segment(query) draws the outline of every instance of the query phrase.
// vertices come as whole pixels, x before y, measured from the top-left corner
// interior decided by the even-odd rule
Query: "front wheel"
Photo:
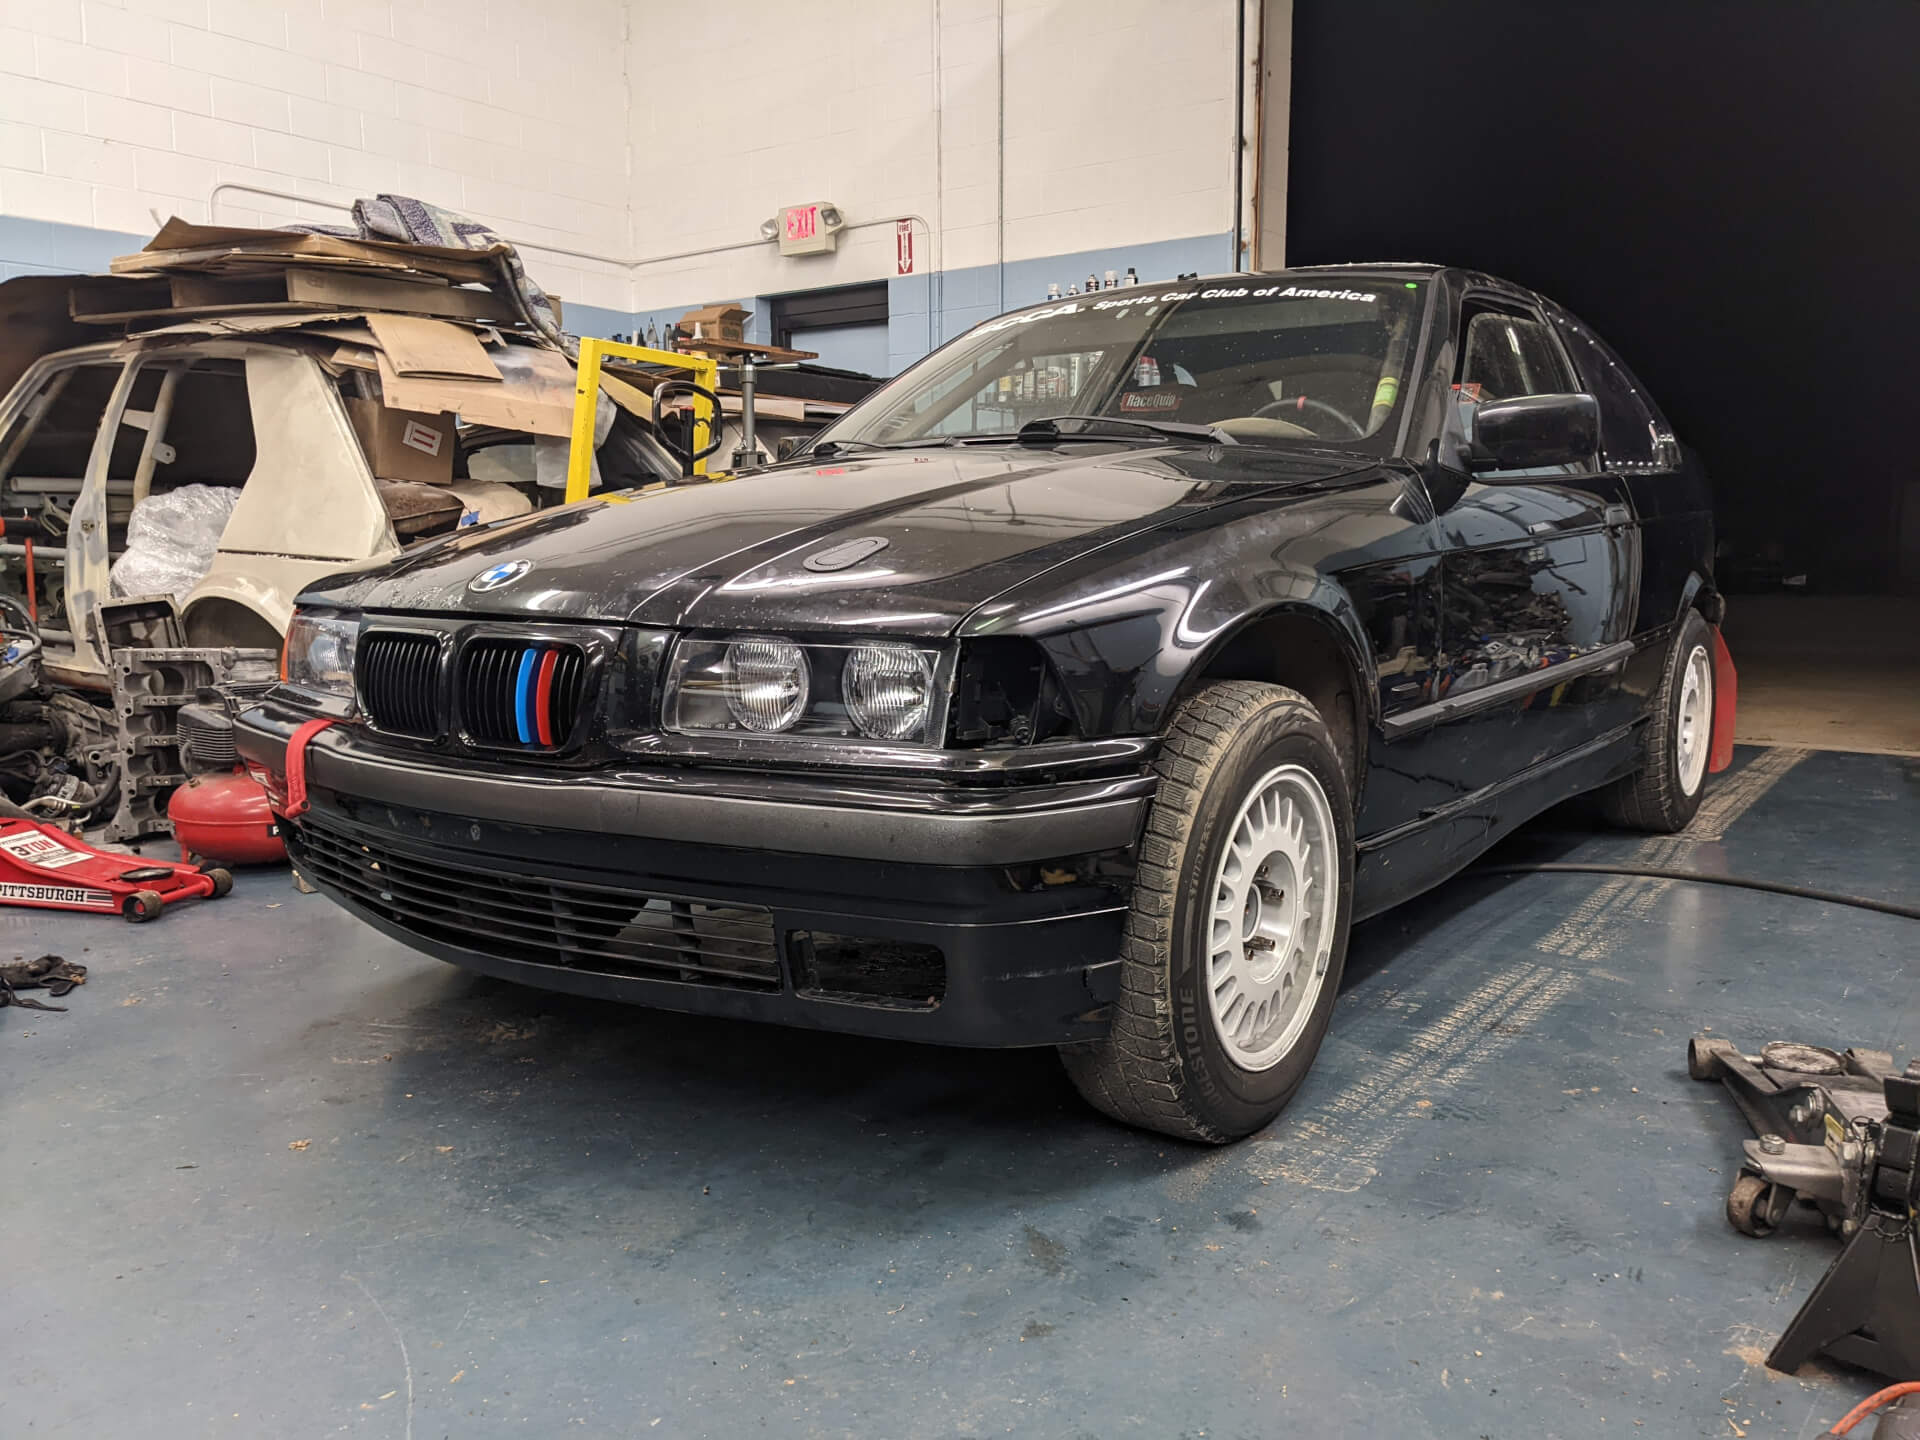
[[[1351,802],[1344,773],[1323,718],[1301,694],[1277,685],[1227,682],[1208,686],[1179,707],[1157,766],[1160,781],[1147,822],[1122,952],[1121,992],[1108,1038],[1061,1049],[1068,1074],[1089,1102],[1115,1119],[1178,1137],[1217,1144],[1239,1139],[1270,1124],[1301,1084],[1328,1028],[1347,949],[1352,872]]]

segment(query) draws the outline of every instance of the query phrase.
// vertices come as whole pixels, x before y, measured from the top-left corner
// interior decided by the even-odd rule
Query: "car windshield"
[[[900,375],[820,436],[820,445],[895,445],[1009,436],[1032,421],[1069,415],[1216,427],[1242,442],[1385,449],[1413,357],[1424,281],[1318,276],[1249,276],[1226,282],[1129,287],[1073,298],[989,320]],[[1124,429],[1092,426],[1102,438],[1124,438]]]

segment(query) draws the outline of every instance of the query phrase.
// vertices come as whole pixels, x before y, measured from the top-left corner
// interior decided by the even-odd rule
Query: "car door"
[[[1633,634],[1643,649],[1658,649],[1658,641],[1676,618],[1695,569],[1712,550],[1711,516],[1703,483],[1697,474],[1684,475],[1688,461],[1669,423],[1627,365],[1588,325],[1550,303],[1546,312],[1581,377],[1583,388],[1596,397],[1600,405],[1602,462],[1607,475],[1626,487],[1635,511],[1640,537],[1640,585]]]
[[[1439,519],[1443,543],[1441,635],[1444,657],[1437,701],[1450,736],[1448,770],[1464,794],[1496,784],[1524,769],[1605,741],[1632,718],[1619,674],[1631,653],[1640,548],[1632,499],[1622,480],[1593,459],[1529,471],[1479,471]],[[1580,388],[1563,351],[1537,309],[1509,298],[1466,297],[1452,403],[1470,438],[1473,412],[1482,404],[1529,394],[1565,393]]]

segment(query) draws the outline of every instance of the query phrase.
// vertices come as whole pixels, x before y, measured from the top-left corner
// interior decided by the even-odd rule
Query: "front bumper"
[[[1132,854],[1153,782],[1147,776],[979,791],[958,788],[891,791],[832,777],[706,777],[676,771],[593,771],[570,776],[508,763],[409,756],[345,725],[320,734],[308,750],[309,814],[286,825],[289,850],[305,877],[347,909],[389,935],[461,967],[547,988],[671,1009],[930,1042],[985,1046],[1050,1045],[1104,1035],[1114,1000]],[[824,989],[811,959],[818,939],[871,942],[883,965],[894,946],[938,948],[941,984],[926,997]],[[245,759],[278,774],[300,713],[271,701],[242,715],[235,736]],[[608,938],[633,907],[683,932],[678,939]],[[719,914],[747,915],[714,963],[703,929]]]

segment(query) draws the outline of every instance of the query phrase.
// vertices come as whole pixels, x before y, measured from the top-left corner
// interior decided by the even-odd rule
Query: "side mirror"
[[[1472,413],[1473,441],[1466,457],[1471,470],[1529,469],[1592,459],[1599,447],[1599,407],[1593,396],[1582,392],[1525,396],[1487,403]]]

